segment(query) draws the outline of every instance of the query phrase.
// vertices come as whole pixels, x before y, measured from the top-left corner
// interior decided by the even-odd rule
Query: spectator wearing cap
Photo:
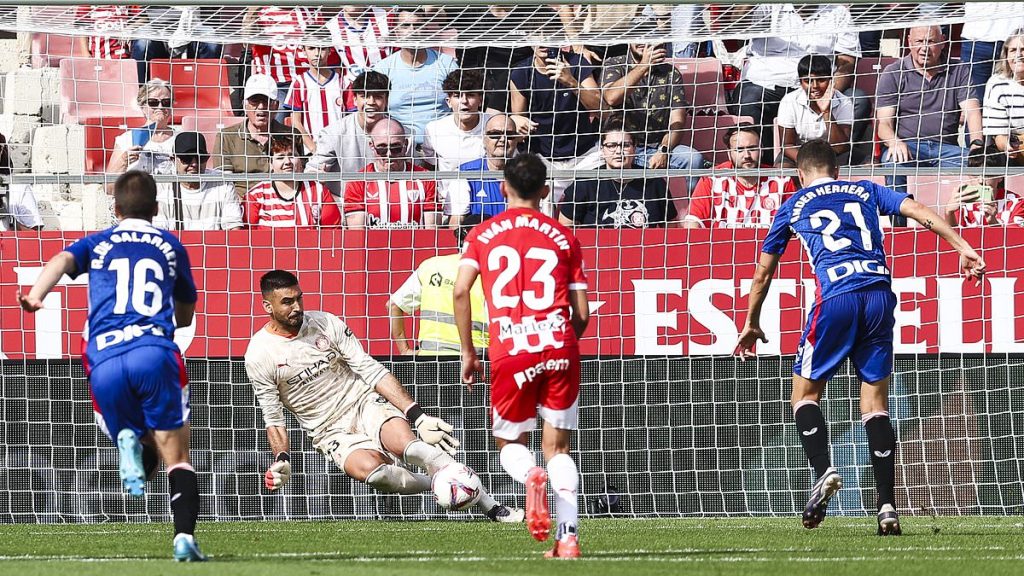
[[[401,228],[436,228],[440,211],[437,204],[436,185],[433,180],[419,179],[404,180],[389,175],[395,172],[428,172],[425,168],[415,165],[413,161],[410,138],[401,123],[389,118],[376,123],[369,134],[375,153],[376,158],[361,171],[365,173],[365,178],[346,182],[344,204],[345,221],[348,227],[357,229],[368,228],[388,229]]]
[[[819,5],[815,4],[799,5],[780,3],[753,6],[737,6],[735,10],[730,10],[730,16],[751,21],[761,21],[773,30],[788,31],[793,35],[785,36],[770,36],[750,39],[747,48],[748,58],[742,70],[740,85],[737,89],[731,112],[740,116],[751,116],[761,132],[762,148],[771,150],[773,143],[773,120],[778,114],[779,103],[787,93],[799,87],[798,62],[807,54],[821,54],[833,59],[835,89],[854,99],[857,124],[853,132],[855,141],[863,141],[871,116],[871,101],[864,93],[853,89],[853,76],[861,53],[859,35],[853,29],[851,12],[847,6],[838,4]]]
[[[797,154],[800,146],[809,140],[822,139],[829,143],[839,158],[840,164],[848,164],[851,150],[850,135],[854,119],[853,101],[835,88],[831,59],[820,55],[808,55],[801,58],[798,68],[800,88],[787,94],[780,103],[777,120],[781,133],[782,154],[775,163],[787,167],[795,167]]]
[[[153,221],[155,227],[171,230],[231,230],[243,227],[241,203],[232,183],[214,179],[206,179],[200,182],[178,181],[157,183],[158,213]],[[162,164],[149,171],[154,174],[193,175],[203,175],[218,176],[220,172],[204,168],[209,157],[205,137],[199,132],[180,132],[174,139],[173,160]]]
[[[638,166],[655,169],[699,169],[704,167],[704,158],[697,150],[681,144],[689,104],[685,101],[683,77],[677,68],[666,61],[668,53],[665,45],[639,43],[630,45],[627,54],[610,58],[605,62],[602,80],[602,96],[608,107],[622,112],[626,129],[636,137],[635,161]]]
[[[908,55],[886,67],[879,78],[877,93],[878,136],[885,146],[881,161],[888,166],[923,166],[962,167],[969,152],[958,145],[961,117],[966,121],[967,140],[972,150],[984,147],[981,109],[975,93],[971,88],[970,71],[966,65],[949,61],[949,43],[938,26],[911,27],[908,37]],[[906,176],[886,175],[886,185],[905,191]]]
[[[147,123],[142,127],[127,130],[115,138],[113,151],[107,165],[106,172],[114,174],[123,173],[139,160],[141,154],[151,154],[156,156],[154,164],[158,164],[172,156],[174,136],[177,128],[171,128],[173,101],[173,92],[170,84],[161,79],[154,78],[143,84],[138,90],[137,101]]]
[[[789,177],[761,176],[753,175],[713,175],[702,177],[691,196],[688,213],[683,220],[684,228],[769,228],[781,203],[797,189]],[[771,168],[761,161],[760,133],[754,125],[745,124],[728,129],[722,140],[728,150],[729,160],[716,166],[716,170]]]
[[[478,177],[472,177],[456,180],[451,183],[444,201],[444,211],[449,217],[449,223],[452,228],[459,226],[463,219],[471,215],[484,219],[501,213],[507,208],[507,202],[501,191],[499,179],[485,178],[482,174]],[[518,153],[518,148],[525,137],[518,131],[515,123],[510,116],[503,114],[496,114],[489,117],[484,128],[484,145],[485,153],[483,157],[461,164],[458,168],[464,175],[476,172],[493,171],[502,172],[506,162]]]
[[[460,352],[460,337],[455,324],[453,291],[458,274],[462,243],[470,230],[481,221],[477,215],[469,216],[453,230],[459,249],[452,253],[429,258],[423,261],[398,289],[391,296],[388,302],[392,337],[399,354],[429,356],[450,355],[457,356]],[[489,341],[486,306],[481,283],[478,278],[470,292],[472,308],[472,330],[474,346],[480,353],[487,348]],[[416,346],[411,345],[406,332],[406,318],[419,311],[419,329]]]
[[[583,170],[596,168],[603,163],[599,147],[600,129],[594,115],[602,110],[601,89],[594,77],[596,69],[587,59],[577,54],[564,52],[555,47],[536,46],[530,58],[517,63],[510,74],[511,112],[524,115],[537,125],[527,143],[528,151],[539,155],[551,170]],[[552,178],[552,201],[557,204],[573,178]],[[536,38],[544,38],[541,30]]]
[[[329,125],[317,135],[316,148],[304,171],[312,173],[323,172],[351,173],[360,171],[375,158],[374,152],[367,133],[379,121],[387,118],[390,84],[388,77],[381,73],[370,70],[358,75],[351,85],[356,111]],[[340,196],[342,187],[339,181],[327,182],[328,187],[335,196]]]
[[[604,163],[601,177],[594,179],[578,180],[568,187],[560,204],[559,220],[562,224],[595,227],[634,228],[677,226],[677,211],[671,198],[665,178],[636,178],[624,175],[621,171],[639,168],[635,162],[636,141],[633,134],[627,130],[621,117],[614,117],[608,121],[603,129],[601,146]]]
[[[1006,154],[1010,163],[1016,166],[1024,166],[1024,28],[1010,35],[1003,43],[994,73],[986,85],[983,108],[983,129],[985,136],[990,137],[995,148]]]
[[[245,202],[245,220],[248,225],[260,228],[338,226],[341,222],[339,209],[328,189],[318,181],[272,180],[258,183],[248,191]],[[298,144],[292,137],[278,135],[271,138],[271,174],[295,174],[302,171],[304,160],[296,151]]]
[[[391,82],[389,109],[392,117],[406,127],[416,147],[422,146],[427,123],[451,113],[442,85],[448,74],[459,67],[455,59],[432,48],[404,47],[373,65],[373,70],[387,75]],[[392,35],[400,45],[418,32],[422,33],[430,24],[424,17],[421,7],[398,9],[397,21]]]
[[[216,136],[213,153],[213,166],[225,172],[241,175],[269,172],[270,157],[269,142],[272,135],[300,136],[295,130],[275,120],[272,116],[278,108],[278,86],[270,76],[255,73],[246,82],[243,93],[245,120],[237,125],[222,129]],[[247,178],[235,181],[235,189],[240,199],[252,184]]]

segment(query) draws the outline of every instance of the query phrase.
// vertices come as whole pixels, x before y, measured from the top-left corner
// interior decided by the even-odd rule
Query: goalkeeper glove
[[[291,473],[290,455],[286,452],[282,452],[277,455],[276,460],[266,471],[264,481],[267,489],[273,491],[282,487],[289,481]]]
[[[455,455],[461,443],[451,434],[453,427],[442,419],[426,415],[419,405],[415,403],[406,410],[407,419],[412,422],[422,440],[427,443],[438,447],[451,455]]]

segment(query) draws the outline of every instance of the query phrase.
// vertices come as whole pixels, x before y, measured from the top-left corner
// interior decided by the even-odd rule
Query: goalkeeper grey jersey
[[[306,312],[299,332],[292,338],[276,335],[263,328],[253,335],[245,354],[245,365],[266,426],[285,426],[284,408],[290,409],[316,444],[330,427],[348,416],[388,373],[387,369],[368,354],[349,328],[335,315],[323,312]]]

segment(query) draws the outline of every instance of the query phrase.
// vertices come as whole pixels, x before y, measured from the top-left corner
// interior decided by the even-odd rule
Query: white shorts
[[[405,418],[404,414],[377,393],[367,395],[360,403],[343,418],[336,422],[313,446],[344,473],[345,461],[354,451],[365,449],[390,454],[383,445],[381,439],[381,428],[388,421],[394,418]]]

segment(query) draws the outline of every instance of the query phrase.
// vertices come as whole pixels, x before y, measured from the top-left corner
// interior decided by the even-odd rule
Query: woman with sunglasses
[[[107,166],[107,172],[115,174],[122,173],[139,160],[140,154],[144,152],[150,153],[154,156],[151,166],[159,165],[162,160],[169,160],[173,154],[173,141],[177,129],[171,127],[173,98],[170,84],[161,79],[151,79],[140,87],[137,100],[146,120],[143,127],[129,129],[115,139],[113,152]]]

